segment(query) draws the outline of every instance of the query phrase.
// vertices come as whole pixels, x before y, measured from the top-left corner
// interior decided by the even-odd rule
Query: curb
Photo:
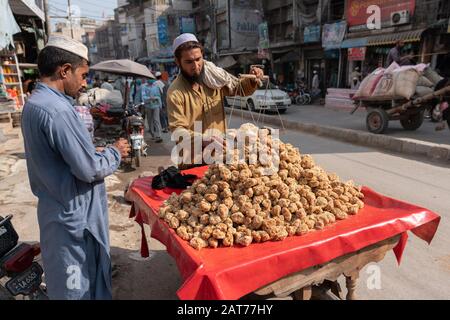
[[[450,146],[411,139],[403,138],[396,138],[389,136],[376,134],[349,129],[342,128],[311,123],[296,122],[287,119],[283,119],[283,124],[286,129],[296,130],[341,141],[348,142],[353,144],[376,148],[408,155],[424,156],[433,160],[448,163],[450,160]],[[264,121],[265,123],[282,127],[278,117],[261,115],[260,121]],[[259,116],[255,112],[252,119],[252,115],[249,111],[241,110],[234,110],[233,115],[240,116],[242,111],[244,118],[251,120]],[[230,110],[226,108],[225,112],[230,115]]]

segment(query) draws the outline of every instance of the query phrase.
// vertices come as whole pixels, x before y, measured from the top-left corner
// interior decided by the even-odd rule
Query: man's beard
[[[202,76],[204,72],[204,66],[203,66],[201,71],[199,75],[194,75],[192,76],[187,73],[181,68],[180,67],[181,73],[189,83],[193,84],[195,83],[200,84],[201,82]]]

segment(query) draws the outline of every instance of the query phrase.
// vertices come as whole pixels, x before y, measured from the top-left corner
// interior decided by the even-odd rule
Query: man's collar
[[[71,105],[75,105],[75,99],[65,94],[60,91],[53,88],[44,83],[40,82],[39,82],[36,87],[36,88],[40,88],[40,87],[44,88],[53,92],[59,96],[68,100]]]

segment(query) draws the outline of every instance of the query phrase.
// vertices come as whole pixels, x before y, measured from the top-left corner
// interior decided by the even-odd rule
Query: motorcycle
[[[305,88],[301,87],[295,87],[294,89],[290,89],[286,90],[286,91],[291,99],[292,104],[302,105],[309,104],[310,104],[312,99],[311,98],[310,94],[306,92]]]
[[[108,125],[117,125],[121,124],[125,113],[123,108],[113,108],[107,104],[99,103],[91,107],[90,111],[93,118],[97,123],[94,129],[98,129],[102,123]]]
[[[140,111],[140,109],[144,106],[144,102],[127,109],[125,112],[124,125],[124,130],[130,145],[132,148],[132,152],[131,157],[134,158],[135,163],[136,167],[140,167],[141,156],[147,156],[147,145],[144,139],[145,127],[144,120]]]
[[[2,289],[6,288],[6,292],[13,296],[21,295],[32,300],[46,300],[48,298],[42,285],[42,280],[43,270],[36,258],[40,255],[40,248],[39,244],[18,243],[18,235],[11,222],[12,216],[8,215],[6,218],[0,217],[0,279],[7,278],[7,281]]]
[[[289,97],[290,97],[292,104],[295,104],[296,103],[296,99],[298,95],[298,91],[295,89],[285,89],[286,93],[287,92]]]
[[[309,93],[307,93],[305,88],[304,87],[300,87],[296,90],[298,90],[298,94],[296,97],[295,103],[298,104],[304,105],[309,104],[311,103],[312,99]]]

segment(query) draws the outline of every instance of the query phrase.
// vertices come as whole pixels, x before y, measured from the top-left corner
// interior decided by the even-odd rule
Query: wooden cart
[[[450,86],[447,86],[439,90],[421,97],[409,100],[404,99],[402,100],[372,99],[361,99],[355,98],[351,95],[356,105],[354,109],[351,113],[352,114],[360,107],[364,107],[367,109],[366,124],[368,131],[379,135],[387,130],[389,121],[399,120],[404,129],[409,130],[416,130],[423,124],[425,110],[431,110],[435,105],[436,100],[450,92]]]
[[[355,292],[360,271],[369,263],[375,263],[381,261],[385,256],[387,252],[395,247],[400,239],[400,234],[364,248],[355,252],[350,253],[332,260],[324,264],[314,266],[304,270],[289,275],[257,290],[243,299],[254,299],[271,297],[284,298],[290,296],[295,300],[324,299],[344,299],[343,292],[337,280],[342,274],[346,279],[346,287],[347,291],[345,299],[350,300],[355,300],[356,296]]]

